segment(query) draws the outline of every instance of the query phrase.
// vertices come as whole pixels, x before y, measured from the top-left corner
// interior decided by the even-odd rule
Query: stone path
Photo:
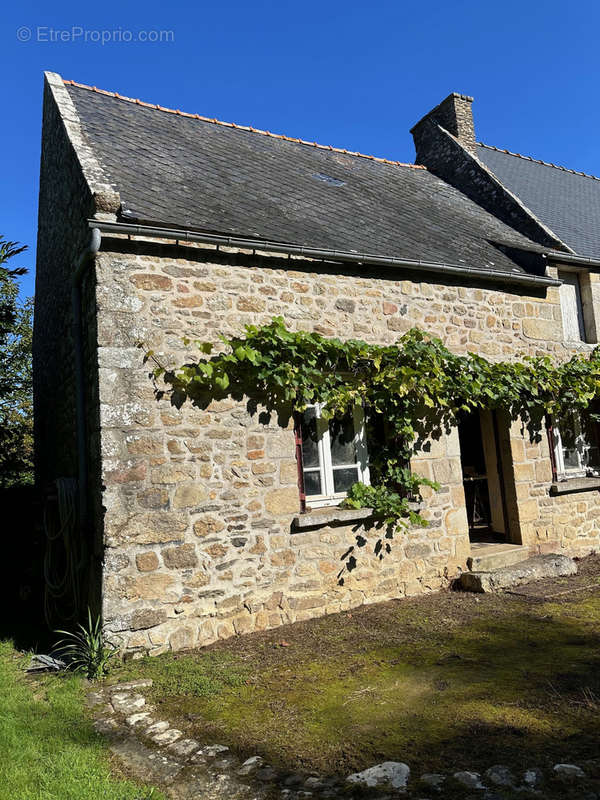
[[[147,703],[141,691],[153,685],[151,680],[140,680],[92,691],[88,696],[88,704],[94,709],[95,729],[108,738],[111,751],[118,756],[130,773],[143,782],[156,785],[168,795],[176,800],[225,800],[264,800],[309,797],[313,794],[300,785],[294,790],[274,783],[279,775],[264,763],[259,755],[242,762],[223,745],[203,745],[196,740],[185,738],[182,732],[170,726],[169,722],[158,718],[153,707]]]
[[[88,693],[88,705],[93,709],[96,729],[108,739],[111,750],[122,761],[128,772],[143,782],[157,786],[174,800],[302,800],[309,798],[321,800],[343,797],[413,798],[417,800],[460,798],[467,800],[508,800],[515,797],[539,800],[568,797],[589,800],[600,800],[600,785],[580,765],[556,764],[548,775],[533,765],[519,776],[503,765],[492,766],[483,774],[466,771],[422,775],[412,779],[409,766],[400,762],[385,762],[349,776],[344,780],[296,773],[283,773],[264,763],[262,756],[256,755],[242,761],[224,745],[203,743],[186,737],[166,720],[159,718],[154,707],[147,703],[142,691],[152,686],[152,680],[139,680],[113,686],[102,687]],[[600,776],[600,760],[583,765]]]

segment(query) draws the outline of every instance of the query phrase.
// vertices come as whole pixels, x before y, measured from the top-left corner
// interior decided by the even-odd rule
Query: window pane
[[[582,435],[586,444],[586,451],[584,459],[585,465],[591,469],[597,470],[600,465],[599,435],[599,425],[594,419],[590,418],[589,414],[585,414],[582,418]],[[594,414],[598,412],[598,408],[595,403],[590,407],[589,412]]]
[[[318,495],[322,494],[320,471],[310,471],[308,472],[304,471],[304,487],[306,496],[313,495]]]
[[[560,430],[563,448],[563,457],[565,469],[581,469],[585,446],[583,438],[581,435],[581,427],[578,421],[574,415],[570,415],[560,422]]]
[[[303,465],[305,468],[310,467],[319,467],[319,461],[317,426],[316,409],[313,407],[306,410],[302,416],[302,453]]]
[[[349,414],[341,419],[332,419],[329,424],[331,456],[332,464],[334,465],[351,464],[356,462],[356,450],[354,442],[355,435],[353,419]]]
[[[348,491],[351,486],[358,481],[358,471],[356,467],[349,468],[333,469],[334,483],[334,489],[335,493]]]
[[[579,469],[580,467],[579,455],[576,449],[571,449],[563,448],[563,454],[564,464],[566,469]]]

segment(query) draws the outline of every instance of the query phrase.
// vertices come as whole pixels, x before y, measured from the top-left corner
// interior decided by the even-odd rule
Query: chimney
[[[428,130],[432,124],[437,124],[454,136],[465,149],[474,154],[476,143],[472,110],[473,98],[464,94],[452,93],[427,114],[411,129],[417,154],[417,163],[421,163],[419,155],[423,148],[425,138],[429,140]],[[428,144],[426,149],[430,149]]]
[[[471,104],[474,98],[462,94],[452,93],[426,115],[411,129],[416,149],[415,163],[426,167],[428,171],[457,189],[467,197],[509,226],[544,247],[562,250],[568,249],[554,233],[543,225],[533,213],[478,159]]]

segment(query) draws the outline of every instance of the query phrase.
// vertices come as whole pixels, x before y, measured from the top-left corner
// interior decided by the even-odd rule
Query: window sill
[[[554,496],[596,490],[600,490],[600,477],[585,477],[583,478],[574,478],[552,484],[550,488],[550,494]]]
[[[373,518],[373,508],[346,509],[336,506],[316,508],[294,517],[292,521],[292,530],[299,531],[334,525],[341,525],[350,524],[354,522],[359,523]],[[416,502],[411,502],[410,506],[413,511],[418,512],[421,510],[421,504]],[[600,479],[598,481],[600,487]]]
[[[304,513],[295,517],[292,522],[292,528],[299,531],[331,525],[341,525],[355,522],[359,522],[372,517],[372,508],[348,509],[333,506],[327,507],[317,508],[309,512]]]

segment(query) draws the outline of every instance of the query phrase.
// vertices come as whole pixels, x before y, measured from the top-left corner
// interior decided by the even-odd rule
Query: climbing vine
[[[230,397],[236,400],[247,399],[250,410],[268,416],[276,412],[281,424],[287,424],[291,415],[316,402],[324,404],[324,417],[342,416],[358,404],[364,408],[368,436],[377,436],[378,446],[370,455],[371,486],[354,484],[345,502],[350,507],[373,507],[375,517],[390,525],[426,524],[410,503],[419,499],[422,485],[437,486],[410,471],[410,457],[457,424],[462,414],[482,409],[503,410],[512,420],[520,419],[532,439],[539,438],[547,414],[559,418],[568,413],[587,410],[600,394],[600,347],[588,355],[576,355],[564,363],[555,364],[549,356],[528,357],[508,362],[491,362],[473,352],[461,355],[450,352],[439,339],[413,327],[396,344],[384,346],[351,339],[327,338],[317,333],[290,331],[280,316],[260,327],[246,325],[244,336],[220,339],[220,345],[199,341],[200,359],[170,371],[161,366],[152,352],[146,354],[158,364],[153,374],[164,379],[173,403],[179,406],[187,400],[204,409],[211,401]]]

